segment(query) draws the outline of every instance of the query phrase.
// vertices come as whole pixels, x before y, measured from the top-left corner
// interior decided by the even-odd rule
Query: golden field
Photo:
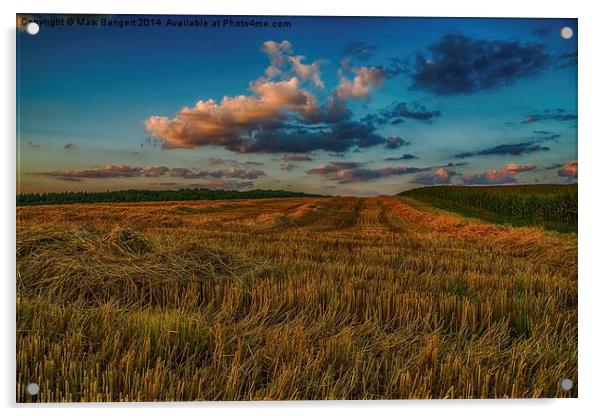
[[[512,228],[468,220],[404,198],[382,196],[369,198],[350,197],[37,206],[17,207],[17,401],[122,401],[476,398],[577,397],[577,234],[548,232],[538,228]],[[33,398],[24,391],[28,382],[40,383],[40,393]],[[570,377],[576,384],[570,392],[561,391],[559,381]]]

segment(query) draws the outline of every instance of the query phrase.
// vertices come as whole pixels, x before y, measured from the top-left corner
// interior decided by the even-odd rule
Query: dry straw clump
[[[105,233],[78,228],[60,231],[46,227],[32,230],[23,230],[18,234],[17,247],[17,272],[19,292],[25,295],[46,295],[67,302],[82,301],[87,304],[101,304],[109,302],[126,307],[134,305],[186,307],[204,301],[200,297],[207,279],[236,279],[242,281],[262,269],[257,263],[235,256],[224,250],[187,241],[182,241],[172,245],[148,238],[141,233],[126,228],[116,227]]]
[[[124,253],[132,253],[142,255],[150,251],[151,247],[146,238],[141,233],[135,232],[129,229],[125,228],[116,227],[102,239],[104,243],[113,247]]]

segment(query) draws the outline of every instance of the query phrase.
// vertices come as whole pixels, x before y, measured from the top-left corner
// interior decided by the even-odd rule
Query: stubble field
[[[121,204],[87,204],[17,207],[17,401],[107,401],[486,398],[515,397],[576,397],[577,389],[577,233],[550,233],[538,228],[516,228],[482,223],[426,207],[407,198],[383,197],[366,198],[309,198]],[[40,384],[40,393],[33,398],[24,391],[29,381]],[[576,384],[570,392],[561,391],[559,381],[570,377]]]

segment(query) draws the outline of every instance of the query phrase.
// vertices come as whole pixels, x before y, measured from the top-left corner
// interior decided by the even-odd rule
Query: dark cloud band
[[[513,156],[540,151],[545,151],[549,150],[549,147],[543,146],[532,141],[531,142],[527,142],[511,144],[504,144],[472,152],[465,152],[457,154],[453,157],[458,158],[465,158],[477,156],[502,155],[513,155]]]
[[[429,46],[426,51],[418,52],[408,70],[408,74],[413,81],[413,88],[426,91],[439,95],[447,95],[467,93],[473,93],[513,84],[520,79],[538,74],[550,67],[553,62],[543,45],[536,43],[498,40],[478,39],[472,38],[462,34],[450,34],[444,36],[437,42]]]

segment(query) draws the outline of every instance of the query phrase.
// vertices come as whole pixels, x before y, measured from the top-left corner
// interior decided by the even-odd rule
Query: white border
[[[2,262],[5,272],[2,277],[2,334],[0,344],[0,396],[3,407],[8,407],[8,413],[29,414],[39,410],[48,415],[80,414],[84,412],[90,415],[145,413],[150,416],[176,413],[191,414],[230,414],[243,412],[247,415],[304,415],[308,413],[327,414],[336,411],[365,416],[367,411],[390,414],[415,413],[422,415],[482,414],[487,411],[488,416],[532,412],[550,415],[585,414],[594,413],[600,392],[602,371],[600,364],[602,275],[595,260],[600,251],[597,245],[601,231],[599,218],[602,200],[599,194],[601,176],[598,172],[602,137],[597,99],[602,96],[600,79],[602,72],[598,41],[602,40],[602,22],[593,2],[562,1],[528,2],[524,0],[507,0],[495,2],[469,0],[402,2],[380,0],[352,3],[346,1],[303,0],[294,3],[270,0],[241,0],[190,2],[175,0],[144,4],[139,0],[76,1],[72,0],[21,0],[8,4],[2,1],[2,82],[5,95],[0,103],[5,136],[1,139],[4,180],[2,211]],[[15,407],[14,375],[15,371],[15,204],[15,16],[17,12],[25,13],[190,14],[280,15],[387,16],[556,17],[579,18],[579,158],[580,164],[579,309],[579,399],[556,400],[438,401],[322,402],[189,403],[157,404],[56,405],[41,407]]]

